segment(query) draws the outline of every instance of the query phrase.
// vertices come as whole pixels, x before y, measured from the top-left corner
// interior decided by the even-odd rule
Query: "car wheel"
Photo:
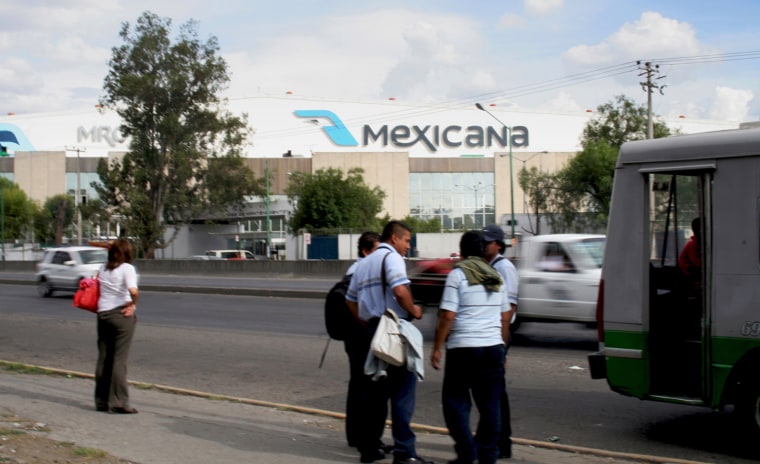
[[[49,284],[46,280],[41,280],[38,284],[37,291],[38,289],[38,295],[41,297],[49,297],[52,295],[53,291]]]

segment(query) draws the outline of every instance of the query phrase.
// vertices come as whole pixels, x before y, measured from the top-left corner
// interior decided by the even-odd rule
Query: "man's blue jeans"
[[[498,457],[498,442],[500,427],[500,397],[503,390],[505,346],[501,344],[487,347],[457,348],[447,350],[446,354],[442,396],[444,418],[450,434],[454,441],[458,460],[462,462],[471,462],[477,459],[480,464],[494,464]],[[480,415],[475,439],[470,427],[470,416],[473,400]]]

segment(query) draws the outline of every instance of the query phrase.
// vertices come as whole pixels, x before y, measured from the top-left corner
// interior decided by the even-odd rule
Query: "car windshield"
[[[605,238],[590,238],[567,244],[568,248],[572,250],[573,255],[580,257],[583,261],[585,266],[601,268],[602,266],[605,242]]]
[[[105,263],[107,260],[107,254],[106,250],[84,250],[79,252],[81,259],[83,264],[94,264]]]

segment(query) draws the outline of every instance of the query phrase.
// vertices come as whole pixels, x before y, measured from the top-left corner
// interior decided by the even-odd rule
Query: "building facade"
[[[289,259],[308,257],[304,242],[289,237],[285,223],[292,208],[284,194],[290,176],[297,172],[310,173],[329,167],[342,169],[363,168],[365,182],[386,192],[382,211],[395,218],[411,215],[423,219],[438,218],[444,229],[465,229],[495,222],[509,230],[510,218],[516,218],[516,233],[529,232],[530,217],[525,196],[516,179],[521,168],[535,167],[551,173],[563,167],[579,150],[581,132],[594,113],[547,113],[499,109],[490,105],[483,112],[473,106],[432,106],[403,104],[397,101],[375,102],[352,102],[286,97],[255,97],[231,100],[229,108],[234,114],[246,113],[253,132],[244,161],[259,176],[270,175],[269,199],[253,198],[245,208],[209,227],[201,221],[181,231],[173,245],[163,252],[166,257],[187,257],[211,248],[228,248],[238,244],[259,254],[271,252],[264,244],[278,244]],[[96,169],[99,159],[119,157],[128,150],[128,141],[121,136],[117,114],[97,108],[65,113],[0,116],[0,142],[8,156],[0,157],[0,175],[17,183],[33,200],[43,203],[50,195],[79,192],[83,200],[96,195],[90,184],[98,181]],[[685,133],[736,128],[738,124],[715,121],[688,121],[681,119],[665,123]],[[119,228],[118,218],[111,218],[98,227],[83,231],[86,237],[107,235]],[[269,200],[269,228],[264,204]]]

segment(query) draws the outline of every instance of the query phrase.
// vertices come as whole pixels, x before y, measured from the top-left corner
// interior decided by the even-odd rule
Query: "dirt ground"
[[[96,464],[138,464],[117,458],[97,449],[79,447],[72,443],[60,442],[49,439],[46,435],[49,430],[46,424],[39,423],[12,415],[0,415],[0,463],[21,464],[77,464],[81,463]]]

